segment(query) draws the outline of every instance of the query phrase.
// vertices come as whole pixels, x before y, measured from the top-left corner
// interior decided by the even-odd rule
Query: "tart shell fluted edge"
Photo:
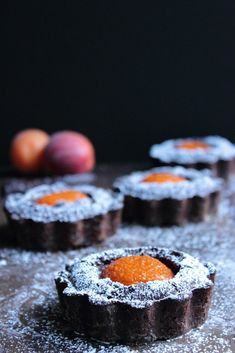
[[[67,184],[61,182],[48,185],[44,184],[30,189],[23,193],[15,193],[8,195],[5,201],[4,208],[8,221],[9,227],[15,235],[17,244],[24,249],[43,251],[52,251],[73,249],[103,241],[108,237],[115,233],[121,222],[121,218],[123,206],[122,196],[119,195],[107,189],[100,188],[90,185],[79,185],[71,187]],[[73,193],[85,196],[77,201],[57,200],[57,204],[38,203],[48,197],[57,197],[65,192]]]
[[[90,301],[88,294],[78,295],[65,293],[68,284],[70,273],[70,266],[67,267],[67,277],[58,276],[55,280],[57,290],[64,317],[71,329],[86,337],[105,342],[128,343],[133,344],[151,342],[158,340],[164,340],[176,337],[186,333],[192,329],[202,325],[206,321],[211,300],[212,292],[216,270],[208,264],[203,264],[208,270],[208,278],[212,283],[209,287],[201,288],[195,288],[189,297],[175,298],[170,297],[155,301],[152,305],[142,308],[133,307],[126,303],[116,302],[104,305],[95,304]]]
[[[89,219],[85,219],[74,222],[65,222],[55,221],[46,223],[42,222],[36,222],[30,219],[13,219],[10,214],[5,208],[5,212],[10,226],[15,236],[17,244],[22,248],[30,250],[41,251],[53,251],[73,249],[101,242],[116,232],[121,223],[122,209],[112,210],[102,215],[98,215]]]
[[[126,195],[124,199],[123,220],[126,222],[136,222],[148,226],[159,226],[182,225],[187,222],[200,222],[206,219],[207,217],[216,213],[218,207],[220,196],[220,191],[216,191],[204,197],[196,196],[188,199],[180,200],[169,198],[161,200],[144,200],[140,198]]]
[[[212,288],[194,290],[190,299],[180,301],[171,299],[166,299],[162,301],[158,302],[147,308],[134,308],[122,303],[118,304],[110,304],[105,306],[91,305],[87,295],[80,297],[63,295],[64,284],[57,281],[56,285],[65,318],[69,321],[72,329],[88,337],[105,342],[134,343],[143,343],[152,342],[156,340],[165,340],[179,336],[184,334],[192,329],[202,325],[207,320],[209,305],[211,300]]]
[[[147,226],[162,226],[181,225],[188,222],[199,222],[216,213],[217,211],[223,183],[221,179],[213,177],[211,173],[207,170],[200,171],[179,166],[173,167],[167,167],[152,168],[151,170],[134,172],[128,175],[117,178],[113,184],[114,190],[120,192],[124,197],[124,201],[123,220],[130,223],[135,222]],[[177,177],[184,178],[182,182],[169,182],[165,183],[149,182],[145,182],[145,179],[155,175],[164,175],[164,173]]]

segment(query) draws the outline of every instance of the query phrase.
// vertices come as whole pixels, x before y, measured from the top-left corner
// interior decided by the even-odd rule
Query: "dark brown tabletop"
[[[189,224],[182,227],[160,228],[147,228],[136,225],[129,226],[125,225],[113,236],[102,244],[74,251],[51,253],[35,253],[14,248],[10,243],[11,234],[6,225],[1,211],[0,254],[0,352],[29,353],[35,352],[66,353],[109,353],[146,352],[167,353],[230,353],[235,352],[235,342],[234,338],[235,328],[235,237],[235,182],[231,181],[224,189],[218,215],[198,224]],[[201,327],[173,340],[138,346],[112,345],[93,342],[74,335],[68,328],[61,315],[53,278],[57,271],[63,269],[65,264],[74,258],[83,256],[87,254],[109,248],[120,247],[140,246],[141,245],[151,245],[176,249],[184,251],[205,261],[210,261],[216,265],[217,273],[212,303],[207,322]],[[85,177],[85,181],[106,187],[111,186],[113,179],[117,176],[143,166],[131,165],[107,165],[98,167],[96,174]],[[73,177],[71,182],[80,182]],[[7,172],[1,180],[5,180]]]

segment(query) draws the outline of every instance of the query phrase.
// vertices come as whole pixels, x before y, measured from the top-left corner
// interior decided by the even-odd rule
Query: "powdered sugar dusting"
[[[214,163],[220,160],[232,160],[235,156],[235,145],[226,139],[222,137],[218,136],[209,136],[202,138],[195,138],[206,143],[210,146],[208,149],[200,149],[188,150],[176,148],[176,144],[177,145],[192,139],[192,138],[169,140],[165,141],[160,144],[156,144],[151,147],[149,152],[151,157],[159,159],[165,163],[169,163],[173,162],[181,164],[187,164],[201,162],[210,163]]]
[[[1,321],[0,340],[0,351],[8,353],[35,353],[39,352],[48,353],[128,353],[132,352],[153,353],[229,353],[235,352],[234,337],[235,328],[234,319],[235,308],[234,297],[235,285],[234,281],[235,273],[234,251],[235,245],[235,218],[234,187],[230,184],[221,205],[217,216],[202,223],[170,228],[147,228],[140,226],[123,226],[117,234],[100,245],[75,251],[52,253],[36,253],[12,249],[1,249],[0,254],[1,267],[0,308]],[[69,331],[62,317],[53,280],[56,272],[64,267],[67,262],[101,251],[114,248],[147,246],[145,245],[178,249],[198,258],[203,262],[213,262],[217,268],[217,272],[211,307],[208,320],[201,328],[193,330],[185,335],[172,340],[134,347],[122,345],[111,345],[89,341],[75,335]]]
[[[147,200],[161,200],[167,198],[173,198],[178,200],[182,200],[187,198],[191,198],[195,196],[199,196],[204,197],[211,193],[220,189],[222,185],[221,179],[213,177],[208,170],[199,171],[192,169],[188,169],[178,166],[180,167],[161,167],[142,172],[134,172],[129,175],[118,178],[114,183],[114,187],[118,188],[124,195],[129,195],[133,197],[138,197]],[[147,176],[154,173],[168,173],[186,178],[186,180],[175,183],[170,182],[162,183],[149,183],[141,181]]]
[[[64,290],[64,294],[69,295],[79,295],[88,294],[89,300],[92,304],[105,305],[115,303],[124,303],[137,308],[141,308],[150,306],[157,300],[168,298],[186,299],[190,298],[194,289],[199,288],[207,288],[213,285],[212,281],[208,277],[216,271],[211,263],[206,267],[197,260],[185,253],[149,247],[143,247],[141,248],[130,248],[111,250],[102,253],[89,255],[81,260],[76,260],[70,267],[68,271],[61,272],[57,277],[59,281],[64,283],[68,286]],[[102,265],[118,258],[133,255],[148,255],[160,259],[168,259],[178,270],[172,279],[164,281],[155,281],[127,286],[117,282],[113,282],[108,278],[100,278]]]
[[[36,222],[44,222],[44,223],[56,221],[65,222],[74,222],[104,214],[112,210],[116,210],[122,208],[122,196],[108,190],[89,185],[69,186],[67,184],[59,182],[51,185],[41,185],[30,189],[23,194],[19,193],[12,194],[7,197],[5,203],[5,207],[14,219],[31,219]],[[74,202],[60,202],[53,207],[43,204],[38,205],[35,201],[39,198],[52,193],[68,190],[77,190],[91,196]]]

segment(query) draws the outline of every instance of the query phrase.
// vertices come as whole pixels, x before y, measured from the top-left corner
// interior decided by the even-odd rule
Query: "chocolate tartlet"
[[[190,330],[203,324],[206,320],[210,303],[215,274],[215,267],[211,264],[202,264],[198,260],[182,252],[148,247],[136,248],[118,249],[90,255],[85,258],[77,260],[64,271],[59,273],[55,280],[61,306],[66,319],[70,327],[79,334],[98,340],[108,342],[137,343],[149,342],[160,339],[169,339],[183,334]],[[142,261],[141,271],[133,269],[135,278],[140,279],[129,286],[105,276],[107,268],[115,266],[115,262],[128,259],[130,265],[130,257],[137,258],[143,257],[147,258]],[[146,276],[145,269],[147,260],[147,276],[153,273],[154,267],[153,262],[157,261],[172,274],[163,279],[147,281]],[[119,263],[114,272],[116,277],[119,269],[122,273],[122,268]],[[127,268],[127,272],[132,273],[131,268]],[[121,273],[121,279],[126,274]]]
[[[160,167],[142,172],[135,172],[117,179],[114,184],[114,188],[119,191],[124,195],[124,201],[123,220],[127,222],[136,222],[148,226],[158,226],[181,225],[187,222],[196,222],[203,221],[208,216],[216,213],[222,184],[222,180],[217,178],[212,177],[210,172],[205,170],[201,171],[179,167]]]
[[[163,166],[168,165],[172,166],[179,165],[189,168],[202,169],[210,169],[218,176],[227,179],[235,170],[235,145],[225,138],[218,136],[209,136],[207,137],[178,139],[165,141],[159,144],[153,145],[150,149],[150,155],[156,166]]]
[[[10,224],[17,237],[18,244],[24,248],[38,250],[63,250],[88,245],[96,242],[100,242],[115,232],[119,226],[121,221],[121,213],[123,205],[122,196],[109,190],[107,190],[88,185],[73,186],[62,183],[56,183],[52,185],[42,185],[33,188],[24,193],[17,193],[9,195],[6,199],[5,204],[5,211]]]

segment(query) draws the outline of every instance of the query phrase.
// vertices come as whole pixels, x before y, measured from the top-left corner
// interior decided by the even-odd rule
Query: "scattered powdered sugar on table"
[[[156,158],[161,160],[166,163],[175,162],[181,164],[185,164],[201,162],[208,163],[214,163],[220,160],[229,160],[235,158],[235,145],[228,140],[222,137],[218,136],[206,136],[208,137],[193,138],[194,139],[201,141],[209,145],[209,149],[194,149],[192,150],[180,148],[176,148],[177,145],[192,140],[192,138],[169,140],[167,140],[159,144],[151,146],[149,153],[152,158]]]
[[[209,170],[198,171],[193,169],[188,169],[178,166],[176,167],[161,167],[155,168],[145,171],[134,172],[128,175],[120,177],[114,182],[114,186],[121,191],[124,195],[128,195],[146,200],[161,200],[167,198],[171,198],[179,200],[183,200],[187,198],[191,198],[197,196],[204,197],[212,193],[221,189],[222,185],[222,180],[213,176]],[[185,180],[175,183],[170,182],[158,183],[158,188],[155,183],[142,182],[144,178],[155,173],[168,173],[186,178]]]
[[[112,237],[99,246],[85,248],[75,251],[52,253],[36,253],[7,248],[1,249],[0,254],[0,274],[1,278],[0,297],[0,352],[13,353],[34,353],[38,352],[51,353],[126,353],[130,352],[155,353],[234,353],[235,349],[234,335],[235,327],[235,303],[234,299],[235,283],[235,262],[234,258],[235,238],[235,210],[234,187],[230,185],[227,189],[219,210],[218,216],[209,219],[205,222],[197,224],[189,224],[182,227],[162,228],[147,228],[137,225],[129,226],[125,225]],[[81,258],[90,254],[108,249],[141,246],[156,246],[180,250],[198,258],[203,262],[211,262],[217,267],[217,272],[212,303],[207,322],[200,328],[193,330],[185,335],[172,340],[139,346],[111,345],[89,341],[84,338],[77,336],[69,330],[61,314],[54,283],[54,277],[58,270],[63,270],[66,263],[71,262],[77,257]]]

